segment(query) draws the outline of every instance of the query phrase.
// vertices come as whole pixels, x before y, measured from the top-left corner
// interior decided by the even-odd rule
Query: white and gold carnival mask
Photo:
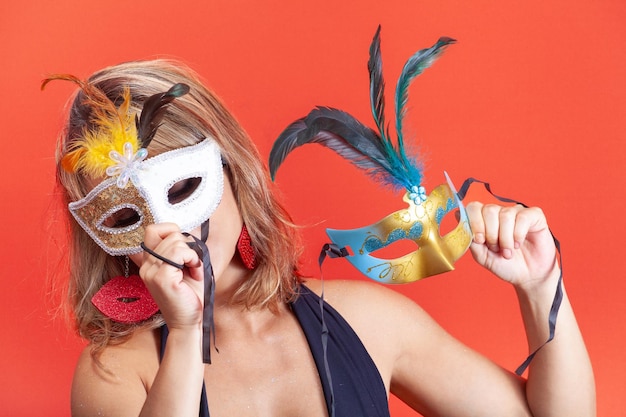
[[[223,193],[223,168],[220,153],[216,142],[209,137],[195,145],[170,151],[126,167],[124,172],[129,178],[128,183],[121,187],[116,177],[104,180],[87,194],[83,199],[69,204],[69,209],[76,220],[101,248],[111,255],[127,255],[140,252],[145,226],[155,223],[171,222],[177,224],[183,232],[189,232],[207,220],[216,209]]]
[[[73,139],[61,161],[62,168],[70,173],[79,173],[91,178],[106,178],[96,186],[82,199],[69,203],[69,210],[78,223],[101,248],[111,255],[128,255],[140,252],[146,225],[155,223],[170,222],[177,224],[183,232],[189,232],[206,221],[218,206],[223,193],[223,169],[220,152],[215,140],[209,137],[194,145],[172,150],[147,159],[148,148],[162,121],[168,105],[175,99],[188,93],[189,87],[184,84],[176,84],[167,91],[146,97],[140,117],[130,111],[131,99],[130,90],[126,87],[119,96],[121,103],[118,108],[100,89],[71,75],[57,75],[46,80],[42,87],[51,80],[58,79],[72,81],[80,86],[83,94],[82,104],[89,109],[91,128],[84,128],[80,137]]]

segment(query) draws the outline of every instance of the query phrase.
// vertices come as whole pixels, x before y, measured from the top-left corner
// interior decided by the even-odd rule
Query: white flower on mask
[[[413,186],[409,195],[409,196],[413,202],[417,205],[419,205],[425,201],[426,201],[427,197],[424,186]]]
[[[125,188],[129,180],[135,178],[137,172],[140,168],[141,162],[146,158],[148,153],[146,149],[144,148],[139,149],[135,154],[133,151],[133,147],[130,142],[126,142],[123,147],[124,153],[123,155],[115,150],[109,151],[109,156],[116,164],[106,169],[106,174],[111,177],[117,176],[117,186],[120,188]]]

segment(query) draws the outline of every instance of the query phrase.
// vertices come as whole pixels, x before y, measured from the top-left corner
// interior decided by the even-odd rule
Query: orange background
[[[626,140],[626,4],[623,0],[431,1],[288,1],[284,0],[130,1],[27,0],[2,2],[0,6],[0,134],[1,138],[0,259],[0,415],[5,416],[67,416],[72,368],[82,345],[52,313],[56,301],[46,277],[59,272],[59,259],[65,248],[54,200],[53,160],[55,136],[62,124],[64,104],[73,87],[57,82],[41,94],[38,82],[51,72],[68,72],[83,77],[104,66],[127,60],[163,56],[181,58],[202,74],[242,122],[266,158],[273,140],[286,125],[318,104],[343,108],[370,124],[366,62],[369,44],[379,22],[382,26],[382,51],[389,92],[407,56],[444,35],[459,39],[434,66],[416,81],[411,91],[411,111],[408,118],[426,158],[428,190],[442,181],[444,168],[458,184],[469,175],[490,181],[495,192],[543,208],[562,243],[566,283],[592,358],[598,387],[598,416],[620,416],[626,408],[625,308],[624,203]],[[401,206],[401,199],[375,186],[358,171],[326,149],[313,146],[292,153],[276,178],[294,217],[306,227],[307,273],[318,275],[315,259],[325,241],[324,227],[349,228],[369,224]],[[467,255],[454,272],[398,288],[424,306],[449,332],[511,370],[525,358],[525,341],[512,289],[478,268]],[[342,259],[325,263],[324,276],[364,279]],[[416,415],[392,400],[393,416]]]

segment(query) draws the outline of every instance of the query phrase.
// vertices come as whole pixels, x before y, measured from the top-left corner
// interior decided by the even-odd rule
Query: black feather
[[[340,110],[324,107],[317,107],[305,117],[297,120],[288,126],[280,135],[275,142],[270,153],[269,160],[270,173],[273,180],[278,168],[289,153],[299,146],[310,143],[316,143],[328,147],[377,179],[389,184],[394,184],[393,176],[394,168],[386,149],[377,133],[357,120],[352,116]]]
[[[165,113],[166,107],[171,101],[188,93],[190,88],[187,84],[177,83],[166,92],[153,95],[146,99],[140,117],[135,120],[137,128],[138,138],[142,147],[147,148],[152,140],[162,120]]]
[[[385,98],[384,93],[385,85],[382,68],[382,59],[380,45],[380,36],[381,26],[379,25],[372,42],[370,46],[368,68],[370,79],[370,99],[373,117],[382,138],[385,138]]]

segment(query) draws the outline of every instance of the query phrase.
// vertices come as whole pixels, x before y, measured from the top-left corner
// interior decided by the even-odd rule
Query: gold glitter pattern
[[[141,251],[140,244],[143,240],[144,232],[144,225],[154,223],[153,217],[146,202],[137,189],[130,181],[125,188],[119,188],[114,181],[106,181],[101,184],[105,186],[98,192],[99,186],[91,192],[82,206],[70,210],[77,220],[97,243],[109,253],[118,254]],[[103,226],[102,222],[117,208],[128,207],[129,200],[133,202],[139,210],[140,221],[136,224],[113,231]],[[93,193],[93,198],[88,197]]]

